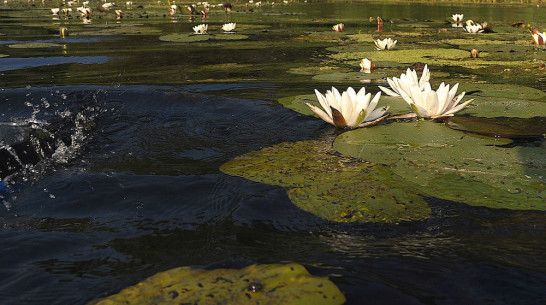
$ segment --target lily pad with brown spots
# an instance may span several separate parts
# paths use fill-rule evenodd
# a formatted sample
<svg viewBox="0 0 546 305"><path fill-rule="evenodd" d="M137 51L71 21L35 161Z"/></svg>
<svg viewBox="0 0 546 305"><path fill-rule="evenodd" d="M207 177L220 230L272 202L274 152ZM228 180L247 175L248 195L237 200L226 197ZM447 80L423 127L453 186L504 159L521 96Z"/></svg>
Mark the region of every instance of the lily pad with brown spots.
<svg viewBox="0 0 546 305"><path fill-rule="evenodd" d="M140 305L157 304L168 305L191 304L239 304L244 305L257 304L266 305L287 304L302 305L306 304L329 305L337 305L345 303L345 297L337 287L327 278L313 276L302 266L298 264L274 264L270 265L251 265L242 269L219 269L209 270L195 269L188 267L180 267L159 273L152 276L134 286L129 287L116 294L101 300L91 302L89 305L104 305L123 304Z"/></svg>

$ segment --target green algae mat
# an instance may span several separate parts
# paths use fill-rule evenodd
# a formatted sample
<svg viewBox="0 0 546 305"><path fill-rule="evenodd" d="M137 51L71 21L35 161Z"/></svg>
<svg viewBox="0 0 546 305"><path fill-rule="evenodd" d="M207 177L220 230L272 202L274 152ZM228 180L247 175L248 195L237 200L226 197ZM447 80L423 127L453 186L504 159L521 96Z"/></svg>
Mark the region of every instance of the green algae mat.
<svg viewBox="0 0 546 305"><path fill-rule="evenodd" d="M193 269L189 267L180 267L159 273L134 286L127 288L116 294L102 300L92 302L88 305L130 304L135 305L155 304L159 305L198 304L238 304L242 305L259 304L263 305L272 304L299 304L336 305L345 303L345 297L335 285L326 278L311 276L303 266L298 264L253 265L240 269L219 269L211 270Z"/></svg>
<svg viewBox="0 0 546 305"><path fill-rule="evenodd" d="M342 157L331 152L331 141L314 140L291 143L284 143L245 154L234 159L221 166L221 171L230 175L243 177L253 181L284 187L290 199L297 207L328 220L338 222L380 222L395 223L401 221L423 220L429 217L430 209L424 199L418 195L412 185L396 176L386 167L363 162L355 159Z"/></svg>

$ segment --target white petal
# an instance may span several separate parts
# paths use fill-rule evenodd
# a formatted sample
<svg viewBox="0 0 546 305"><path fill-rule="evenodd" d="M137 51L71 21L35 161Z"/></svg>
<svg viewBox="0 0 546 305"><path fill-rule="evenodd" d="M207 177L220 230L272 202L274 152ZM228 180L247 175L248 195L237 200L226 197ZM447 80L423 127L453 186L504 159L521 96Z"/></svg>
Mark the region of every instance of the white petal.
<svg viewBox="0 0 546 305"><path fill-rule="evenodd" d="M400 95L393 91L389 89L382 86L378 86L380 89L381 90L386 94L390 96L398 96L396 97L400 96Z"/></svg>
<svg viewBox="0 0 546 305"><path fill-rule="evenodd" d="M328 123L334 125L332 118L319 108L309 103L306 103L307 107L308 105L310 109L322 119Z"/></svg>
<svg viewBox="0 0 546 305"><path fill-rule="evenodd" d="M315 93L319 102L321 106L329 117L331 118L332 116L330 106L327 100L319 91L315 89Z"/></svg>

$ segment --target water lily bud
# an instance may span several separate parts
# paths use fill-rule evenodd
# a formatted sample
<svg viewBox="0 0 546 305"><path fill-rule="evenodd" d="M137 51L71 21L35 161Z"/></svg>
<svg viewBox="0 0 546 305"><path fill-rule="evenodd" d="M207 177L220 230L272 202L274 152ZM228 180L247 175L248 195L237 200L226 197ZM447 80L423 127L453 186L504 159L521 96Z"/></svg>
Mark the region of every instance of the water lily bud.
<svg viewBox="0 0 546 305"><path fill-rule="evenodd" d="M61 28L60 29L60 37L63 38L68 37L69 35L67 28L63 27Z"/></svg>
<svg viewBox="0 0 546 305"><path fill-rule="evenodd" d="M375 64L370 60L366 58L365 58L361 60L360 64L361 70L361 72L367 73L371 73L371 71L375 68Z"/></svg>
<svg viewBox="0 0 546 305"><path fill-rule="evenodd" d="M335 32L342 32L344 28L344 24L342 23L338 23L340 24L337 24L332 27Z"/></svg>
<svg viewBox="0 0 546 305"><path fill-rule="evenodd" d="M471 56L471 58L478 58L479 56L479 51L477 49L473 48L470 52Z"/></svg>

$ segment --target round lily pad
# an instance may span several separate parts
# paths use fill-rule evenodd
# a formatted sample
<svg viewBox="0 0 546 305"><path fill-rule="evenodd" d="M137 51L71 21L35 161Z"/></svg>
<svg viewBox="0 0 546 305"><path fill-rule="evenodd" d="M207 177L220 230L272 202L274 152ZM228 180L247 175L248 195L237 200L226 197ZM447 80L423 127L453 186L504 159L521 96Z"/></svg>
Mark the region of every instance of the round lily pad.
<svg viewBox="0 0 546 305"><path fill-rule="evenodd" d="M187 304L276 304L309 304L332 305L342 304L346 301L344 296L334 284L326 278L311 276L303 266L296 264L273 264L271 265L252 265L242 269L221 269L209 270L195 269L188 267L180 267L155 274L135 286L129 287L116 294L101 300L92 302L88 305L131 304L135 305L156 304L170 305Z"/></svg>
<svg viewBox="0 0 546 305"><path fill-rule="evenodd" d="M426 219L430 214L430 208L421 196L417 195L411 184L399 178L386 168L335 155L330 152L330 142L315 140L292 143L284 143L240 156L221 166L220 170L227 174L243 177L255 181L285 187L292 202L300 208L327 220L339 222L394 222Z"/></svg>
<svg viewBox="0 0 546 305"><path fill-rule="evenodd" d="M211 35L203 34L181 33L177 33L173 34L170 34L158 37L161 41L176 42L193 42L206 41L211 39L212 37Z"/></svg>
<svg viewBox="0 0 546 305"><path fill-rule="evenodd" d="M463 133L429 121L417 121L409 123L399 123L346 132L339 136L334 143L334 149L343 154L386 165L394 172L408 181L421 185L420 192L440 198L466 203L470 205L523 210L546 210L546 190L544 173L546 169L545 147L498 147L512 142L507 139L498 139Z"/></svg>
<svg viewBox="0 0 546 305"><path fill-rule="evenodd" d="M53 43L43 43L31 42L33 43L29 43L11 44L7 46L11 48L22 49L27 49L42 48L59 47L63 46L61 44Z"/></svg>
<svg viewBox="0 0 546 305"><path fill-rule="evenodd" d="M471 117L455 116L448 119L446 123L447 126L453 129L471 132L488 136L510 138L540 138L546 136L546 117L539 117L531 119L519 118L509 118L505 117L495 118Z"/></svg>

